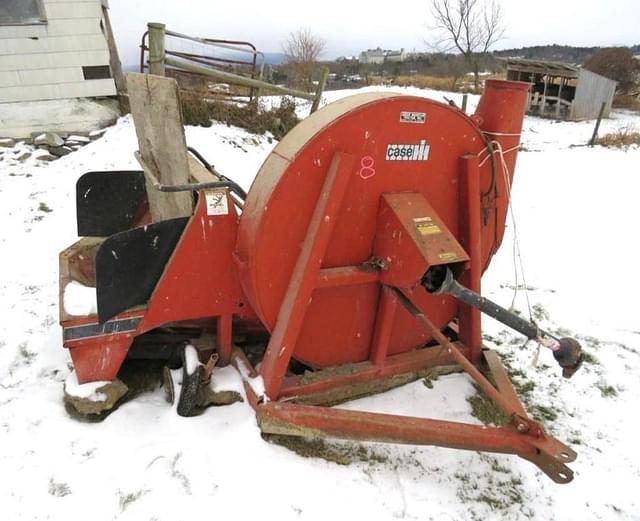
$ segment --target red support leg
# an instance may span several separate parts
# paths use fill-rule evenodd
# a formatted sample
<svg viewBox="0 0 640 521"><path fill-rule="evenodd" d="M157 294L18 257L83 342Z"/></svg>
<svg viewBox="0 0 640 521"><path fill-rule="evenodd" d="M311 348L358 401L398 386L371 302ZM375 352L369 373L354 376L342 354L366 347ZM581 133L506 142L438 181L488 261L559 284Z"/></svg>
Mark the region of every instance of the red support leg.
<svg viewBox="0 0 640 521"><path fill-rule="evenodd" d="M232 345L232 314L225 314L217 317L217 350L219 358L218 363L219 366L225 366L229 364L231 359Z"/></svg>
<svg viewBox="0 0 640 521"><path fill-rule="evenodd" d="M267 394L272 400L277 398L303 322L305 314L318 278L324 253L328 245L345 192L354 169L355 157L338 151L333 158L313 214L278 315L260 370Z"/></svg>
<svg viewBox="0 0 640 521"><path fill-rule="evenodd" d="M469 269L462 274L461 283L475 292L480 293L482 268L481 261L482 256L481 229L481 199L479 165L477 155L464 155L461 160L462 164L461 187L461 244L466 250L470 258ZM478 309L460 303L459 320L459 330L460 340L470 348L470 359L475 365L480 362L482 353L481 314Z"/></svg>
<svg viewBox="0 0 640 521"><path fill-rule="evenodd" d="M105 337L100 337L94 340L86 341L77 347L69 346L69 350L73 363L77 378L80 384L97 381L111 381L115 379L133 341L133 335L113 335Z"/></svg>
<svg viewBox="0 0 640 521"><path fill-rule="evenodd" d="M391 289L383 285L378 306L374 335L370 355L370 359L373 364L377 366L383 365L387 356L387 353L397 306L397 300Z"/></svg>

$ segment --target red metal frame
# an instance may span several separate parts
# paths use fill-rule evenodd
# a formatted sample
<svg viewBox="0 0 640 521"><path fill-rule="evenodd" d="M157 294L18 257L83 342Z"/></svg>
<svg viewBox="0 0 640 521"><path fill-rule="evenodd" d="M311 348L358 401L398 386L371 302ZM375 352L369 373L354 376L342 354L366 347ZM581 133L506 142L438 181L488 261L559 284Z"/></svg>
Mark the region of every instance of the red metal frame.
<svg viewBox="0 0 640 521"><path fill-rule="evenodd" d="M260 428L267 433L306 436L324 435L349 439L432 445L462 449L512 453L532 462L557 483L567 483L573 479L573 472L565 465L577 458L574 451L546 433L541 426L528 417L495 353L482 350L479 316L471 310L462 309L460 315L460 343L451 342L420 309L420 293L426 291L418 284L400 290L391 286L383 286L379 303L369 361L351 365L348 372L321 372L313 378L302 376L284 378L297 336L315 285L320 281L325 286L331 278L339 284L347 284L355 274L353 267L320 270L324 250L330 238L331 226L348 182L352 160L347 168L341 168L345 155L337 154L334 158L308 229L264 359L260 369L268 396L277 401L264 402L247 386L249 401L255 406ZM299 404L293 402L320 403L331 401L338 391L373 381L379 382L401 375L417 376L427 367L457 363L511 419L505 427L488 427L429 419L371 413ZM383 219L380 226L391 239L404 236L402 240L393 244L394 260L403 266L419 263L416 273L423 273L434 259L434 245L448 251L456 246L446 235L447 230L429 205L421 202L422 195L408 193L389 198L391 212L398 210L398 221ZM481 218L478 160L477 156L465 156L462 160L463 197L462 238L470 257L458 254L458 260L467 260L462 276L473 289L479 289L481 269L479 261ZM439 346L388 357L387 347L398 302L403 304ZM423 240L412 227L416 217L426 212L430 215L430 222L437 223L439 237ZM495 388L475 364L485 363L497 382ZM404 285L402 272L399 277L383 274L381 282L398 280ZM424 259L416 255L413 248L424 251ZM394 225L406 230L400 235L394 231ZM247 363L242 355L237 355L245 368ZM379 247L383 252L387 246L383 243ZM403 198L412 203L402 205ZM363 280L375 279L371 274Z"/></svg>
<svg viewBox="0 0 640 521"><path fill-rule="evenodd" d="M288 367L303 320L320 272L320 266L336 220L336 215L339 210L351 176L354 172L355 157L346 154L338 153L333 158L300 253L279 313L277 322L270 339L260 370L263 377L267 394L272 397L278 397L284 375Z"/></svg>
<svg viewBox="0 0 640 521"><path fill-rule="evenodd" d="M387 357L389 342L392 332L393 323L398 303L396 298L392 291L385 285L381 292L380 300L378 307L375 328L370 357L371 362L376 366L383 366Z"/></svg>
<svg viewBox="0 0 640 521"><path fill-rule="evenodd" d="M289 435L326 436L347 439L436 446L468 450L515 454L530 461L537 466L555 482L563 484L572 481L573 472L563 463L575 460L575 453L566 447L556 452L557 441L542 432L522 434L507 427L490 427L414 417L365 412L279 402L270 402L257 405L258 424L263 432Z"/></svg>
<svg viewBox="0 0 640 521"><path fill-rule="evenodd" d="M470 258L467 269L461 274L461 284L480 294L481 284L482 266L480 261L482 249L481 238L482 234L481 215L482 211L481 204L480 175L478 158L474 155L466 155L461 158L461 200L460 204L461 214L460 241L468 253ZM459 312L459 333L461 341L471 348L471 361L476 364L480 362L482 346L481 321L481 314L478 309L461 304Z"/></svg>
<svg viewBox="0 0 640 521"><path fill-rule="evenodd" d="M68 316L62 321L64 344L70 351L79 383L114 379L135 337L156 328L183 321L196 321L202 319L215 319L217 345L220 365L224 365L230 361L232 342L232 315L252 315L250 307L241 290L232 251L237 232L238 217L230 193L225 189L228 213L224 215L208 215L206 200L208 191L200 192L198 203L147 305L115 316L104 325L99 324L97 316L79 317ZM82 326L92 326L95 331L89 336L77 336L73 339L69 339L73 331ZM61 274L68 271L62 263L68 262L68 255L63 252L61 256ZM116 323L126 324L130 328L125 331L117 331ZM136 318L135 327L131 327L127 319ZM67 281L61 281L63 294ZM65 251L75 250L75 244ZM208 269L194 269L204 265Z"/></svg>

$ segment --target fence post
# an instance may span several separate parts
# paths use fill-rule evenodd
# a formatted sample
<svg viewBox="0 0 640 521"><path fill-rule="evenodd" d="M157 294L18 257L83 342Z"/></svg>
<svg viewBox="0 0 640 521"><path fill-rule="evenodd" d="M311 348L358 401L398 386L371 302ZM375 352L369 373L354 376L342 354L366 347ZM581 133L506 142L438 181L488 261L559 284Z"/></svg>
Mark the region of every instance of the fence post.
<svg viewBox="0 0 640 521"><path fill-rule="evenodd" d="M599 127L605 111L607 103L603 101L594 129L592 137L589 143L589 147L593 147L597 138Z"/></svg>
<svg viewBox="0 0 640 521"><path fill-rule="evenodd" d="M315 95L314 99L312 104L310 113L314 113L318 109L327 80L329 72L329 67L323 67L322 69L321 76Z"/></svg>
<svg viewBox="0 0 640 521"><path fill-rule="evenodd" d="M154 75L165 76L165 24L157 23L148 23L149 43L149 73Z"/></svg>
<svg viewBox="0 0 640 521"><path fill-rule="evenodd" d="M468 94L466 93L464 94L463 95L462 102L461 111L466 114L468 98Z"/></svg>

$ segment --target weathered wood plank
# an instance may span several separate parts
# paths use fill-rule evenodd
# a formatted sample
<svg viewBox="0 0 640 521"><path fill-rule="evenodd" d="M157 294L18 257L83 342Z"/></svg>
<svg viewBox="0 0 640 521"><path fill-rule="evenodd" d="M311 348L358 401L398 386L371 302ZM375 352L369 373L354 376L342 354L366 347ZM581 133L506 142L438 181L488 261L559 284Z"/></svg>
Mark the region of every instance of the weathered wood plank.
<svg viewBox="0 0 640 521"><path fill-rule="evenodd" d="M126 93L126 84L122 67L111 23L108 9L106 5L103 5L102 9L103 13L104 29L104 35L106 39L110 57L110 65L117 91L120 95ZM128 100L120 102L127 106L125 107L128 112Z"/></svg>
<svg viewBox="0 0 640 521"><path fill-rule="evenodd" d="M595 119L599 114L602 103L606 103L604 117L608 117L611 107L617 83L614 81L592 72L585 69L581 69L574 100L574 119Z"/></svg>
<svg viewBox="0 0 640 521"><path fill-rule="evenodd" d="M196 183L212 182L221 180L216 176L211 173L198 161L193 157L189 154L188 159L189 172L191 177Z"/></svg>
<svg viewBox="0 0 640 521"><path fill-rule="evenodd" d="M129 72L126 76L130 104L139 144L139 150L145 172L150 210L154 221L158 221L191 215L193 206L192 192L164 193L157 190L152 180L154 177L162 184L170 185L189 183L189 168L182 116L180 109L177 83L174 79Z"/></svg>

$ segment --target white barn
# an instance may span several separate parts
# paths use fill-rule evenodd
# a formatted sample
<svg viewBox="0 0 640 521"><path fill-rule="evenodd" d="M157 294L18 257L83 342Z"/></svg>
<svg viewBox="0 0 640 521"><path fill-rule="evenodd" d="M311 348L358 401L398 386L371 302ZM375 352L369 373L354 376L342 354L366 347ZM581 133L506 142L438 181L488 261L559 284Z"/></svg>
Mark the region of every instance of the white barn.
<svg viewBox="0 0 640 521"><path fill-rule="evenodd" d="M0 0L0 137L27 137L33 132L42 130L71 131L89 130L117 117L116 88L113 69L120 66L114 44L110 46L110 25L106 16L107 0ZM109 98L100 101L95 98Z"/></svg>

